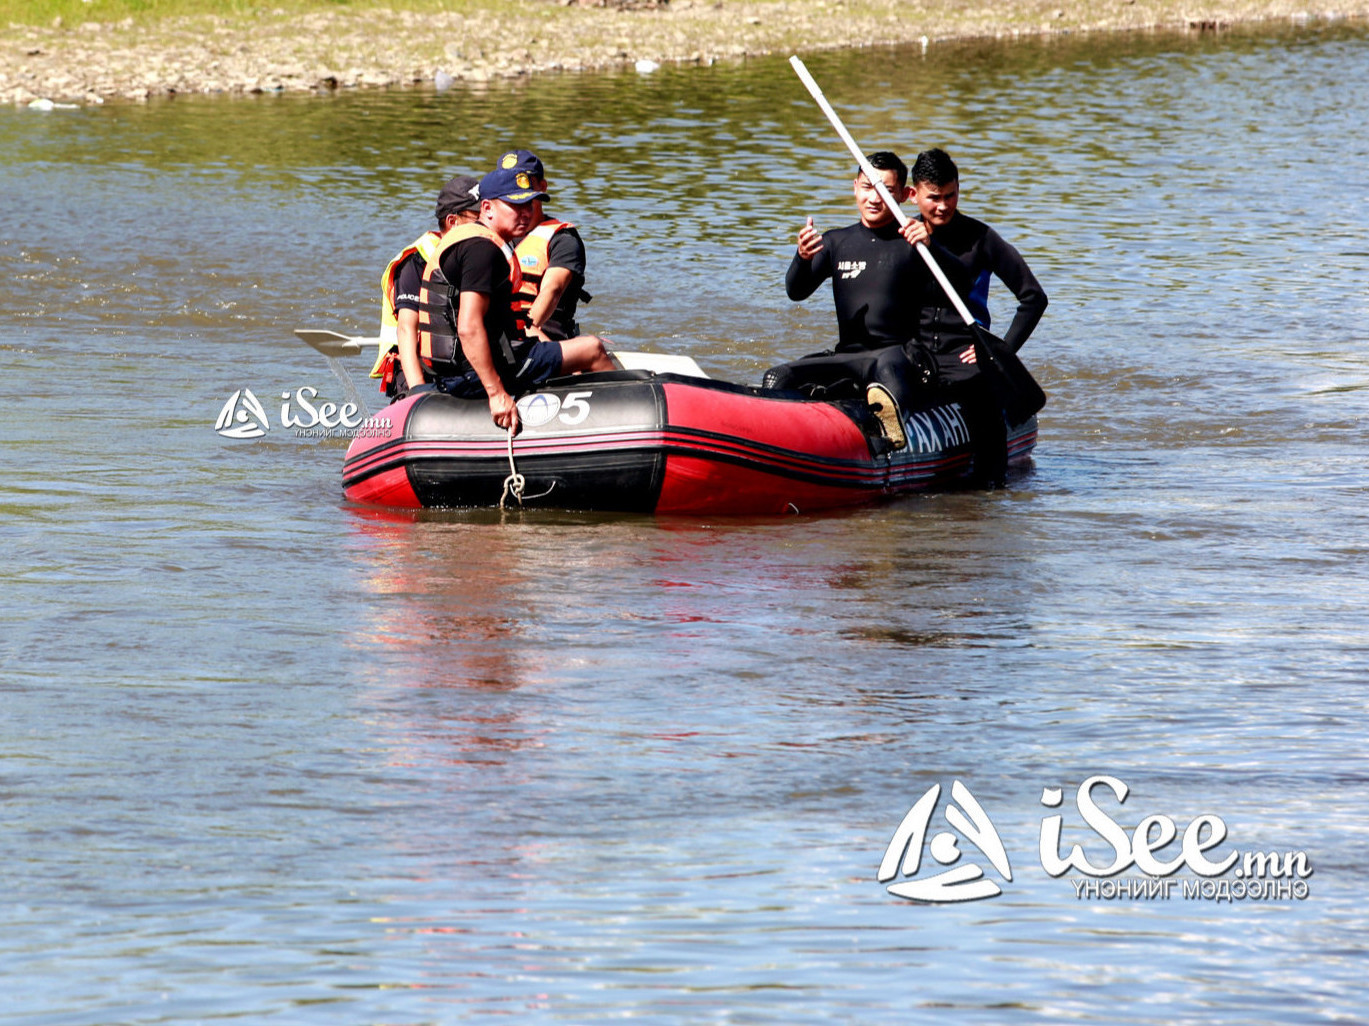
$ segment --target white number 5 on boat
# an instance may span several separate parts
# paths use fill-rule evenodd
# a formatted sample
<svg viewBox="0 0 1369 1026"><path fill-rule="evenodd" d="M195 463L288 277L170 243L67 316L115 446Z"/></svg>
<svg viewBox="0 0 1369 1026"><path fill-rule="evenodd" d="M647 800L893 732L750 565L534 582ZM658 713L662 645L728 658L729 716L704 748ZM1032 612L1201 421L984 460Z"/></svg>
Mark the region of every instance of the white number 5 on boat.
<svg viewBox="0 0 1369 1026"><path fill-rule="evenodd" d="M586 420L591 412L588 400L593 391L586 390L567 393L564 398L548 393L536 393L519 398L517 405L520 419L526 426L533 427L544 425L555 419L569 426L575 426Z"/></svg>

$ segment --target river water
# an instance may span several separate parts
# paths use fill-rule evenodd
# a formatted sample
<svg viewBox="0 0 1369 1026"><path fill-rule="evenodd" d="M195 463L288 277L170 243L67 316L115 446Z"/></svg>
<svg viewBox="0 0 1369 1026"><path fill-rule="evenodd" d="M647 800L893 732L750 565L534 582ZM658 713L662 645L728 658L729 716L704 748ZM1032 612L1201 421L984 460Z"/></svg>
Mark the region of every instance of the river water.
<svg viewBox="0 0 1369 1026"><path fill-rule="evenodd" d="M0 1021L30 1024L596 1022L1362 1022L1365 966L1369 525L1364 460L1369 399L1369 31L1326 24L1186 36L1136 36L816 55L807 64L868 149L944 145L961 163L964 211L992 222L1027 255L1053 303L1024 355L1050 393L1034 467L1001 491L933 494L839 515L744 521L488 512L400 517L348 507L339 494L343 441L299 437L279 420L280 395L344 400L343 385L291 329L375 330L375 282L387 257L426 226L440 181L523 144L547 160L557 213L582 223L592 262L584 324L629 348L693 355L712 375L757 382L764 366L826 345L833 314L825 295L791 305L781 278L804 215L827 227L851 221L850 161L782 59L635 74L554 77L484 90L204 99L0 115L0 367L0 533L5 610L0 677L0 959L6 986ZM953 861L1001 891L982 900L913 902L884 884L929 882ZM276 422L265 438L234 442L213 430L226 399L249 387ZM941 787L895 881L876 879L887 845L915 802ZM1143 821L1140 863L1109 877L1112 821L1129 833ZM1123 802L1103 782L1087 791L1106 818L1089 827L1075 791L1100 774L1127 785ZM1295 853L1282 867L1241 876L1250 853ZM953 816L955 781L984 812L977 824ZM1059 844L1038 845L1052 815L1063 819ZM1086 862L1046 871L1077 843Z"/></svg>

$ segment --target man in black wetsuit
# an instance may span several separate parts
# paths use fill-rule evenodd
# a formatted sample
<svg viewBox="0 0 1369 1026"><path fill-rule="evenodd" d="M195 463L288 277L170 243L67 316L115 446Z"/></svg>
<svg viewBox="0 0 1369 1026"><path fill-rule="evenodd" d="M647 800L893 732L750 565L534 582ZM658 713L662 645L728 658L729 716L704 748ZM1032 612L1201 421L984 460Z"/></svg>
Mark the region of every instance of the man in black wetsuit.
<svg viewBox="0 0 1369 1026"><path fill-rule="evenodd" d="M910 244L925 243L977 322L987 329L990 325L987 297L991 277L997 276L1018 298L1017 312L1002 339L1015 352L1025 343L1047 308L1047 296L1020 253L987 224L958 212L959 187L958 168L944 150L932 149L919 153L912 168L913 195L920 213L903 227L902 234ZM991 485L1001 483L1006 464L1006 426L997 402L977 365L973 334L931 274L920 280L917 296L919 341L935 358L939 381L960 402L975 442L976 477Z"/></svg>
<svg viewBox="0 0 1369 1026"><path fill-rule="evenodd" d="M898 408L909 406L924 378L916 342L919 309L911 299L921 294L923 281L931 276L915 250L902 238L894 215L863 171L858 171L853 186L860 223L818 234L810 217L798 234L798 248L786 275L786 290L790 300L803 301L830 277L840 333L835 351L816 354L768 370L763 381L767 387L802 390L812 394L838 395L855 387L865 393L896 449L906 443ZM896 202L908 199L907 167L893 152L881 151L869 155L869 162L880 175Z"/></svg>

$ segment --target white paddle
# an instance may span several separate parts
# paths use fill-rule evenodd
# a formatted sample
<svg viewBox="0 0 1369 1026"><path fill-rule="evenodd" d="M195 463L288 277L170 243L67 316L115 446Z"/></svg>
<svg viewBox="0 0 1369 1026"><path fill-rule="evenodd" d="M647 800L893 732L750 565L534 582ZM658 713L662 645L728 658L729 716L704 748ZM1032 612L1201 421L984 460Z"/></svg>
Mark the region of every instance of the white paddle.
<svg viewBox="0 0 1369 1026"><path fill-rule="evenodd" d="M347 335L334 331L323 329L295 329L294 333L303 341L324 355L330 357L356 356L367 349L377 346L380 339Z"/></svg>
<svg viewBox="0 0 1369 1026"><path fill-rule="evenodd" d="M826 99L821 89L798 57L792 55L789 62L798 76L831 123L867 178L874 187L901 227L907 224L910 219L902 210L892 196L883 180L881 173L874 168ZM919 253L957 311L967 325L976 324L975 319L925 244L919 242L916 247Z"/></svg>

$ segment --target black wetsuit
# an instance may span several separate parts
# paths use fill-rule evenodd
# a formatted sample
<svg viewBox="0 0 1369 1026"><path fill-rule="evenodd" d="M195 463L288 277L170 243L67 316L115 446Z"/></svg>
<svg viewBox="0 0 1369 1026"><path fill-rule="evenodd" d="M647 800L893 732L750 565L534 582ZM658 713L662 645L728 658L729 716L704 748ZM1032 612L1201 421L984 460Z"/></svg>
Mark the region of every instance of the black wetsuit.
<svg viewBox="0 0 1369 1026"><path fill-rule="evenodd" d="M976 475L989 483L1001 480L1006 463L1006 426L997 402L974 364L963 363L959 356L975 338L914 246L909 246L893 221L875 230L859 224L823 233L823 249L809 262L795 255L786 277L786 291L792 300L806 299L825 278L832 277L840 339L835 354L820 354L770 369L764 382L775 387L829 386L844 378L885 384L903 409L920 394L928 353L935 363L934 381L962 406L974 438ZM1018 310L1003 340L1018 350L1041 319L1047 304L1046 294L1019 253L986 224L958 212L949 224L935 230L928 248L979 324L990 327L987 297L991 278L996 275L1018 298Z"/></svg>
<svg viewBox="0 0 1369 1026"><path fill-rule="evenodd" d="M1017 312L1002 339L1014 352L1022 347L1048 306L1046 294L1020 254L985 223L957 212L948 224L935 229L927 246L979 325L991 327L987 301L991 278L997 276L1018 299ZM977 363L964 363L959 357L976 338L934 277L929 275L920 292L919 339L935 358L938 379L963 410L975 447L974 475L983 483L1001 483L1006 469L1006 426L1000 403Z"/></svg>
<svg viewBox="0 0 1369 1026"><path fill-rule="evenodd" d="M903 343L917 336L917 307L911 300L930 276L920 257L899 233L898 225L893 220L875 230L859 223L825 232L822 237L823 248L810 262L795 254L786 276L786 292L792 301L807 299L825 279L831 278L839 331L838 352L876 349Z"/></svg>
<svg viewBox="0 0 1369 1026"><path fill-rule="evenodd" d="M830 277L837 316L839 337L835 352L819 353L770 369L764 380L769 387L831 390L844 386L863 393L865 384L876 381L887 386L901 406L907 408L916 398L922 375L917 364L917 304L911 299L921 293L923 280L931 277L920 257L899 233L896 222L871 229L860 223L822 233L823 248L810 262L795 254L786 276L786 290L790 300L803 301Z"/></svg>
<svg viewBox="0 0 1369 1026"><path fill-rule="evenodd" d="M1025 343L1047 307L1047 296L1020 253L985 223L958 212L948 224L935 230L929 243L930 250L976 320L987 329L991 323L986 300L991 278L996 275L1013 293L1019 302L1013 321L1002 338L1015 352ZM920 283L916 301L921 312L916 336L935 356L943 382L963 381L977 373L975 364L963 364L958 356L975 338L934 277L928 274Z"/></svg>

